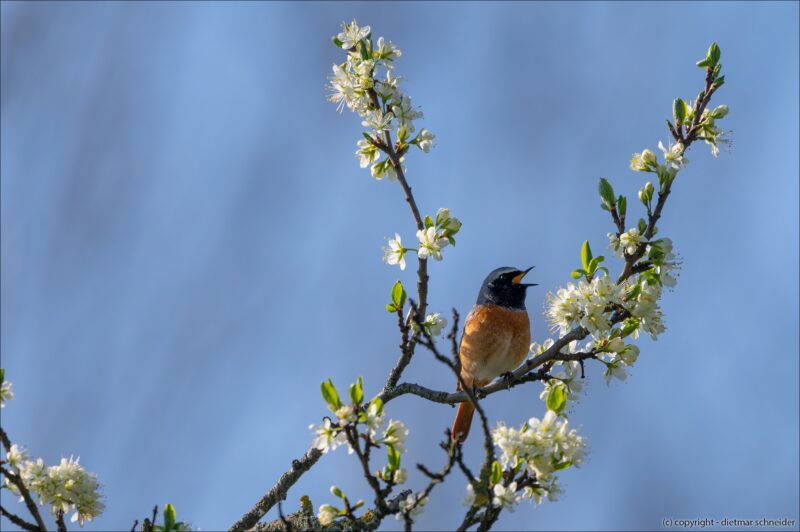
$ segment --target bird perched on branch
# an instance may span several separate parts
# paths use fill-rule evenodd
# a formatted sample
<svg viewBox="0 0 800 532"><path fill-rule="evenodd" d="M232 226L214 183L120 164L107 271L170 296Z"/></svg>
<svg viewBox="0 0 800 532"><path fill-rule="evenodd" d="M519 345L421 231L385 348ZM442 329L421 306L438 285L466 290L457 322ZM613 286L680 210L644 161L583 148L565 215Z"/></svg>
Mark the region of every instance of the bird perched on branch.
<svg viewBox="0 0 800 532"><path fill-rule="evenodd" d="M461 364L461 377L465 385L474 389L485 386L497 377L511 372L524 361L528 353L531 340L529 318L525 305L527 287L538 285L522 283L522 279L533 267L523 270L510 267L502 267L491 272L483 282L476 303L466 318L459 349L459 356ZM475 408L470 401L460 403L452 430L452 438L464 442L469 432ZM457 388L462 389L460 381Z"/></svg>

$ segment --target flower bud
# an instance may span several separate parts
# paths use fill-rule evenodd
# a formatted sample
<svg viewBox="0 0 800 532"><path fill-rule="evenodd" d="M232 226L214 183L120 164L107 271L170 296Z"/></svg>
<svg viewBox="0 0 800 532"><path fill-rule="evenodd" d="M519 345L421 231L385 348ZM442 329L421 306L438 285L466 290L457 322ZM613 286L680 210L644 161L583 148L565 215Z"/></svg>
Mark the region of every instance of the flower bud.
<svg viewBox="0 0 800 532"><path fill-rule="evenodd" d="M723 118L727 115L729 110L727 105L721 105L717 107L711 112L711 116L716 119L720 119Z"/></svg>

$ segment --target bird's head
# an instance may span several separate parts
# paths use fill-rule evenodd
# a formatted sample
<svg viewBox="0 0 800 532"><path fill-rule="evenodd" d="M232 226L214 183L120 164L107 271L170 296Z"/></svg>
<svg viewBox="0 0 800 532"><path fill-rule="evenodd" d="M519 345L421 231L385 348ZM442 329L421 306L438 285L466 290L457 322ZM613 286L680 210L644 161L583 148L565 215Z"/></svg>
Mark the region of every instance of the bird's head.
<svg viewBox="0 0 800 532"><path fill-rule="evenodd" d="M501 267L491 272L484 281L477 300L477 304L492 304L517 310L524 310L527 287L538 286L534 283L523 283L522 281L525 276L533 267L524 270L520 270L512 267Z"/></svg>

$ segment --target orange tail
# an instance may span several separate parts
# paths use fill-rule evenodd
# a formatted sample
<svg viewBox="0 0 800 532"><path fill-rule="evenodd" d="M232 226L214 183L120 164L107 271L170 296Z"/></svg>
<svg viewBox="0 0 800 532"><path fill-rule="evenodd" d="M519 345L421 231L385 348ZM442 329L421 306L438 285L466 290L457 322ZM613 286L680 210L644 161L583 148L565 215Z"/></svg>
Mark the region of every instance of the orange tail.
<svg viewBox="0 0 800 532"><path fill-rule="evenodd" d="M452 430L452 439L456 441L465 441L469 433L474 412L474 406L469 402L462 402L459 406Z"/></svg>

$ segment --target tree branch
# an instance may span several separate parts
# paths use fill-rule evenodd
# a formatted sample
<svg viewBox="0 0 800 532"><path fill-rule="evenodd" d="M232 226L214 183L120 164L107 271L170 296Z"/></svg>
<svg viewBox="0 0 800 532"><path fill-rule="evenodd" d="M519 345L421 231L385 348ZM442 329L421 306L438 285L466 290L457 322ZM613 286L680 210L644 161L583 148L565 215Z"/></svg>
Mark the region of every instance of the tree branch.
<svg viewBox="0 0 800 532"><path fill-rule="evenodd" d="M293 460L291 468L281 476L275 485L256 503L254 507L245 514L235 523L230 528L231 531L240 531L247 530L255 526L258 521L280 500L284 500L290 487L296 483L298 479L316 463L322 455L322 452L314 447L312 447L299 459Z"/></svg>

